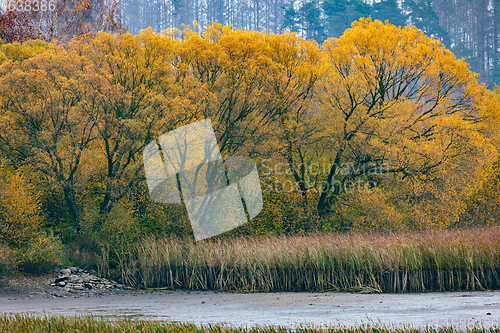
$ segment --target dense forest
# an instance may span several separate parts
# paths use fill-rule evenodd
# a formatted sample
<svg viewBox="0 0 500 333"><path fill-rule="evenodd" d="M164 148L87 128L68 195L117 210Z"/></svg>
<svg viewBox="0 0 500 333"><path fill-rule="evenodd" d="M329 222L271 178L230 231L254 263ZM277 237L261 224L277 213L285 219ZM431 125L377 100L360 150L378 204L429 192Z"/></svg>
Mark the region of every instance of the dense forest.
<svg viewBox="0 0 500 333"><path fill-rule="evenodd" d="M255 219L221 236L258 236L330 232L418 230L499 225L500 213L500 131L500 89L487 89L479 80L488 81L497 66L493 30L485 30L481 61L476 50L466 59L471 65L486 62L481 77L454 53L453 32L463 41L461 49L477 49L478 31L462 28L451 24L440 30L422 17L435 8L389 2L365 4L358 1L312 4L312 17L304 6L277 5L275 13L263 2L243 12L244 19L229 15L235 7L201 3L174 12L187 18L173 20L166 15L172 7L148 11L102 0L40 2L47 10L31 11L32 1L11 2L0 18L0 267L20 267L30 271L66 262L118 267L141 240L151 235L169 235L191 240L193 232L184 206L152 201L144 176L143 148L164 133L199 120L211 119L223 156L250 156L258 165L264 202L263 210ZM200 23L181 30L159 30L179 27L182 21ZM129 19L131 11L141 18L141 26ZM140 15L159 14L154 22ZM219 12L218 23L205 25ZM493 4L485 20L492 23ZM387 17L401 22L380 22ZM464 17L457 21L468 24Z"/></svg>
<svg viewBox="0 0 500 333"><path fill-rule="evenodd" d="M215 23L201 33L185 29L182 38L145 29L137 35L101 33L80 36L63 45L36 40L0 44L0 249L4 258L15 257L15 265L41 267L57 262L62 244L66 244L74 261L97 252L116 261L144 236L165 234L190 239L193 233L183 205L155 203L149 195L144 174L142 154L145 145L166 132L198 120L211 119L223 156L250 156L258 164L265 207L256 218L224 235L255 235L364 230L375 231L439 229L463 226L490 226L499 224L499 184L498 133L500 94L486 89L463 61L455 57L443 44L412 27L401 27L361 18L339 38L326 39L322 47L293 33L272 34L235 29ZM4 255L13 249L16 255Z"/></svg>
<svg viewBox="0 0 500 333"><path fill-rule="evenodd" d="M202 28L214 21L226 25L230 24L237 28L278 33L283 29L296 32L302 37L315 40L320 44L329 37L340 37L352 22L362 17L370 17L383 21L387 20L394 25L414 25L428 35L441 40L459 58L464 57L474 71L481 74L482 81L491 85L500 82L500 56L499 52L500 30L500 1L496 0L384 0L380 1L364 0L181 0L123 0L121 3L123 23L134 33L149 26L158 32L168 28L182 29L182 25L192 25L197 21Z"/></svg>

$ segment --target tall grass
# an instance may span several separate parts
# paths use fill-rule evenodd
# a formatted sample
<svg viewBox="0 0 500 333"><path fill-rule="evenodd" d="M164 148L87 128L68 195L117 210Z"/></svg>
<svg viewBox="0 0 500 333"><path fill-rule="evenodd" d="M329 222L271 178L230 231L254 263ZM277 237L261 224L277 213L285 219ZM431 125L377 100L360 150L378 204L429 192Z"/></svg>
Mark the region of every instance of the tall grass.
<svg viewBox="0 0 500 333"><path fill-rule="evenodd" d="M479 290L500 288L500 227L493 228L398 233L360 234L323 234L299 236L277 236L257 238L230 238L197 242L172 238L149 237L136 244L128 257L121 260L121 274L124 282L140 288L157 288L238 291L304 291L359 290L391 292L435 291L454 290Z"/></svg>
<svg viewBox="0 0 500 333"><path fill-rule="evenodd" d="M64 317L60 316L40 317L19 314L12 316L0 316L0 332L19 333L66 332L92 333L97 332L117 333L154 332L174 332L199 333L203 332L224 333L286 333L290 332L305 333L321 333L325 332L346 333L448 333L461 332L496 333L500 332L499 326L469 328L465 329L452 327L444 328L427 328L423 329L413 328L390 328L363 326L359 327L331 328L318 328L306 327L294 329L265 327L243 328L216 325L198 326L192 324L168 322L123 319L107 320L90 316L82 317Z"/></svg>

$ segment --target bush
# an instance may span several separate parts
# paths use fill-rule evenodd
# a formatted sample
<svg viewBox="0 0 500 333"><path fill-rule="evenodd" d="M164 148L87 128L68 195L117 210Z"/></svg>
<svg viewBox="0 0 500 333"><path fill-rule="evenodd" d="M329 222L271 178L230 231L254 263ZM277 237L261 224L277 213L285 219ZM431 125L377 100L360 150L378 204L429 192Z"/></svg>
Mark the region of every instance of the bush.
<svg viewBox="0 0 500 333"><path fill-rule="evenodd" d="M141 228L137 218L133 215L133 206L125 198L121 201L115 204L109 213L100 215L97 203L88 202L85 207L82 222L82 230L81 239L78 245L83 245L86 250L91 249L96 255L94 259L97 265L97 269L100 274L105 276L109 274L108 270L114 271L120 267L122 258L129 255L134 244L139 238L141 234Z"/></svg>
<svg viewBox="0 0 500 333"><path fill-rule="evenodd" d="M0 274L3 273L10 273L14 271L16 267L15 256L15 254L13 250L7 245L6 244L0 243Z"/></svg>
<svg viewBox="0 0 500 333"><path fill-rule="evenodd" d="M22 246L34 239L38 239L41 235L41 227L43 223L42 213L38 199L34 193L34 188L30 183L20 172L10 173L4 171L0 178L0 186L2 189L0 196L0 239L12 247L17 247Z"/></svg>
<svg viewBox="0 0 500 333"><path fill-rule="evenodd" d="M467 210L461 217L460 222L457 226L498 226L500 223L500 157L497 157L496 161L488 168L485 171L480 187L474 192L470 196L467 201Z"/></svg>
<svg viewBox="0 0 500 333"><path fill-rule="evenodd" d="M16 261L19 266L24 272L31 273L42 273L49 270L55 266L60 266L63 262L63 248L62 243L59 238L52 235L41 235L40 237L31 240L29 243L18 249Z"/></svg>
<svg viewBox="0 0 500 333"><path fill-rule="evenodd" d="M399 212L390 204L388 199L384 193L379 188L370 193L361 193L357 192L345 195L341 198L342 202L337 205L337 219L340 227L337 231L390 231L403 230L407 227L405 227L403 214Z"/></svg>
<svg viewBox="0 0 500 333"><path fill-rule="evenodd" d="M44 221L40 203L34 187L30 181L19 171L14 172L3 169L0 175L0 185L3 190L0 197L0 268L9 272L19 268L28 273L44 272L53 267L62 264L63 255L61 239L52 235L47 235L42 228Z"/></svg>

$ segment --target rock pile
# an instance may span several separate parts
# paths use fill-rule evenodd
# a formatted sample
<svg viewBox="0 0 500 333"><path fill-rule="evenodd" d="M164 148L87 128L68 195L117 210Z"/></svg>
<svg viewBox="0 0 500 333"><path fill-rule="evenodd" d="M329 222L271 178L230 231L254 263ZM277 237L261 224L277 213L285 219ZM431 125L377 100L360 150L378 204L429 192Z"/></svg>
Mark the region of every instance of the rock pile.
<svg viewBox="0 0 500 333"><path fill-rule="evenodd" d="M70 267L59 270L59 275L50 285L53 286L64 288L65 291L70 292L93 291L103 291L111 289L124 287L111 280L104 279L91 274L88 272L77 267Z"/></svg>

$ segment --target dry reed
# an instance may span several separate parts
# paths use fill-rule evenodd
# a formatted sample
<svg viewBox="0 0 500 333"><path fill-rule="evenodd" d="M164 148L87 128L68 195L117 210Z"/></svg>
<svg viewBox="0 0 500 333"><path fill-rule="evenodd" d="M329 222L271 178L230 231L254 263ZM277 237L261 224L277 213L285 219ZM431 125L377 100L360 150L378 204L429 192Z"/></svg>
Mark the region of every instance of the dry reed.
<svg viewBox="0 0 500 333"><path fill-rule="evenodd" d="M360 291L405 292L467 290L480 290L500 288L500 227L489 228L396 233L361 234L322 234L299 236L273 236L257 238L229 238L197 242L167 237L161 238L152 236L137 243L129 256L122 261L121 273L123 282L141 288L157 288L207 290L272 292L277 291Z"/></svg>

